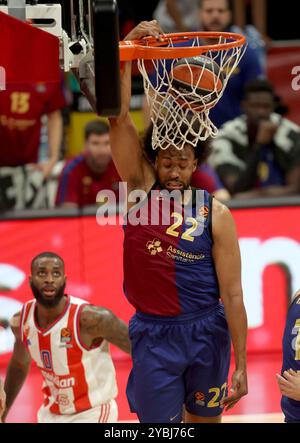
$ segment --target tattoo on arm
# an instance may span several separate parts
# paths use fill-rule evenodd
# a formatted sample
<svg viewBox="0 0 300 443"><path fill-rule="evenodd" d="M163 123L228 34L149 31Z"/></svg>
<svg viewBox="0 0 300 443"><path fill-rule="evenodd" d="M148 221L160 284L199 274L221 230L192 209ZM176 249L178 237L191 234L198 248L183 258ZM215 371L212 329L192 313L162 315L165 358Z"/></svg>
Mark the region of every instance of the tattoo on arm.
<svg viewBox="0 0 300 443"><path fill-rule="evenodd" d="M130 343L128 333L128 327L125 322L114 315L112 311L104 308L89 305L84 308L81 314L80 323L81 329L84 334L88 334L91 340L102 338L117 346L125 352L130 354Z"/></svg>

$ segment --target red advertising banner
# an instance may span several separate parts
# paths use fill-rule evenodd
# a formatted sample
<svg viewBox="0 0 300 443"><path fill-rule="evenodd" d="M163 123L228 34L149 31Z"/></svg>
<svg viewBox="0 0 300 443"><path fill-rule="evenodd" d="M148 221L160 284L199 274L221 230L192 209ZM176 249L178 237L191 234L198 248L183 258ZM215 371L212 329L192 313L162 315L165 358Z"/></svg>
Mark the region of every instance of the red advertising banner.
<svg viewBox="0 0 300 443"><path fill-rule="evenodd" d="M48 250L56 252L64 258L66 264L67 284L67 292L77 297L83 298L94 304L105 306L127 322L133 313L133 309L126 300L122 288L122 275L123 233L122 226L105 225L99 227L94 216L86 216L79 218L65 218L11 221L2 221L0 225L1 244L0 259L0 318L7 319L20 309L23 302L33 297L28 284L29 269L31 260L38 253ZM300 274L299 270L300 256L300 225L294 221L300 218L300 207L281 207L279 208L247 209L232 211L237 224L243 264L243 287L249 325L248 346L249 352L259 352L280 351L286 313L291 293L300 287ZM0 364L6 364L13 345L13 336L9 329L0 329ZM113 348L114 357L124 358L125 354Z"/></svg>

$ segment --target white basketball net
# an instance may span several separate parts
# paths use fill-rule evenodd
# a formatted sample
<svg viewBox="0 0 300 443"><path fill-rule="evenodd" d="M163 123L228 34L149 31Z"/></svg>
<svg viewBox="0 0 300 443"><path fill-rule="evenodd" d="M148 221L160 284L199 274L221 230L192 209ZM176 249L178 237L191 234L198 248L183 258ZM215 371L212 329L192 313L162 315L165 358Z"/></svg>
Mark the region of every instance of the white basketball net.
<svg viewBox="0 0 300 443"><path fill-rule="evenodd" d="M196 90L201 80L201 75L190 91L180 92L172 86L172 67L180 60L184 60L189 69L192 77L192 72L187 59L166 59L150 60L138 59L138 66L143 78L145 92L150 110L150 114L153 125L152 145L153 149L166 149L171 145L181 150L186 143L196 146L199 140L205 140L209 137L216 137L218 130L209 118L209 109L216 104L222 96L228 81L245 52L246 46L241 46L230 49L217 49L205 52L199 51L199 56L217 63L219 69L215 77L215 89L210 93L200 97ZM199 37L192 37L190 46L199 47L204 46ZM215 43L222 44L231 41L221 36ZM170 40L167 46L174 47L174 43ZM204 63L202 73L206 67ZM222 80L222 87L218 86ZM194 109L196 104L198 111Z"/></svg>

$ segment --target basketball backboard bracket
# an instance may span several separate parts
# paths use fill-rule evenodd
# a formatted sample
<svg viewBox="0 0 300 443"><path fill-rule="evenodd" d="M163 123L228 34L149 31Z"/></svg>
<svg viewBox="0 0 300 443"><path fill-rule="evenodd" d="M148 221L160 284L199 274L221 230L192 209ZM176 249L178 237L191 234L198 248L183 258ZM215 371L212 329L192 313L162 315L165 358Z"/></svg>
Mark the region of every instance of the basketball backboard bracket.
<svg viewBox="0 0 300 443"><path fill-rule="evenodd" d="M33 26L52 34L60 40L60 67L66 72L73 71L81 84L85 86L83 90L84 94L88 84L91 91L88 98L97 113L104 116L118 115L120 111L119 35L118 22L118 10L116 0L65 0L59 4L39 4L34 0L0 0L0 12L6 13L29 23ZM92 94L96 95L93 101ZM85 69L81 68L86 64Z"/></svg>

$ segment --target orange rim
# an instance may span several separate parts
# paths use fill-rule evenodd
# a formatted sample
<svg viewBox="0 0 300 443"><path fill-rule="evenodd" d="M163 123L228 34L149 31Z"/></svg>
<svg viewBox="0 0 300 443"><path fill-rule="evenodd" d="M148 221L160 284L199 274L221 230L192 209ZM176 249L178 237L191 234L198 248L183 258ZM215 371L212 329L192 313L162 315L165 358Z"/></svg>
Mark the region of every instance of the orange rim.
<svg viewBox="0 0 300 443"><path fill-rule="evenodd" d="M127 61L139 59L163 59L182 58L194 56L202 54L203 52L212 51L228 50L232 48L243 46L246 42L245 36L236 33L222 32L191 32L187 33L181 33L163 34L163 41L158 41L153 37L146 37L140 40L122 41L119 44L121 61ZM172 42L173 44L186 42L194 38L213 39L220 38L230 39L234 40L232 41L220 44L214 44L199 46L167 47L163 46Z"/></svg>

